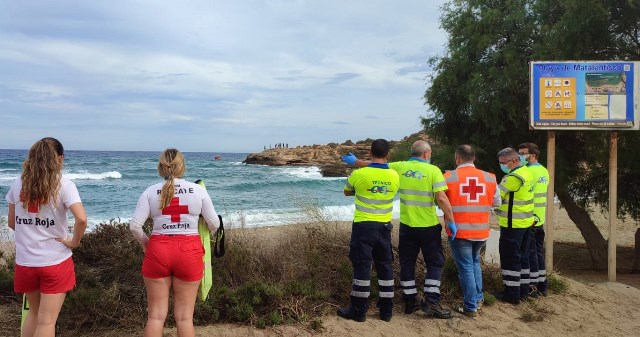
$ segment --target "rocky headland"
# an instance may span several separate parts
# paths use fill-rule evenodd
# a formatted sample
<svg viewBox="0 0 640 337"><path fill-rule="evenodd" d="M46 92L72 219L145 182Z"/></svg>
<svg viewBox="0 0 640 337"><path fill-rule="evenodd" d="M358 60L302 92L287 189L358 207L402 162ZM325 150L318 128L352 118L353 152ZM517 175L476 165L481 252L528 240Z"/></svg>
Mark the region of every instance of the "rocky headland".
<svg viewBox="0 0 640 337"><path fill-rule="evenodd" d="M350 152L360 158L364 159L368 157L370 142L354 144L337 144L333 143L325 145L302 146L298 146L294 148L275 148L267 149L259 153L250 153L242 163L275 166L316 166L320 167L322 175L326 177L333 177L348 176L352 169L340 161L341 156Z"/></svg>
<svg viewBox="0 0 640 337"><path fill-rule="evenodd" d="M353 169L341 162L341 156L350 152L362 159L370 159L369 154L369 150L373 139L368 139L354 143L348 140L341 144L331 143L324 145L312 145L298 146L294 148L273 148L267 149L259 153L250 153L242 163L274 166L316 166L320 167L322 175L326 177L347 177ZM425 139L429 138L423 133L419 133L406 137L401 141L389 141L392 153L403 144L419 139Z"/></svg>

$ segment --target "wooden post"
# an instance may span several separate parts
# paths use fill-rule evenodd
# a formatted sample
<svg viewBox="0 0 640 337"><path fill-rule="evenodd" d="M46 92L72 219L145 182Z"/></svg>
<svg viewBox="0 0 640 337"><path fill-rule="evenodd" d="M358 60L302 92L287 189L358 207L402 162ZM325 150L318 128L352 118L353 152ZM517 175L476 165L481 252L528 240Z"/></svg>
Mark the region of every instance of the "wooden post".
<svg viewBox="0 0 640 337"><path fill-rule="evenodd" d="M616 250L617 244L616 239L617 217L617 143L618 135L616 131L612 131L610 138L610 151L609 174L609 229L608 252L608 278L610 282L616 282Z"/></svg>
<svg viewBox="0 0 640 337"><path fill-rule="evenodd" d="M554 231L553 217L555 208L555 202L554 204L555 196L554 186L555 176L555 131L548 131L547 154L547 168L550 178L547 193L547 208L545 220L545 251L546 271L547 277L553 270L553 253Z"/></svg>

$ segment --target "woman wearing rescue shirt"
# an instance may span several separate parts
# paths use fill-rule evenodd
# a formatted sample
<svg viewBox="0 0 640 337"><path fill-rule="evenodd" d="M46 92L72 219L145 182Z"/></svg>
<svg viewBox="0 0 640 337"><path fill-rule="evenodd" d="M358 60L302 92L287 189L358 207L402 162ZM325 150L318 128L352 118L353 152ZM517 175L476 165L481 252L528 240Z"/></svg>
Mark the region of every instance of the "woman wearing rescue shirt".
<svg viewBox="0 0 640 337"><path fill-rule="evenodd" d="M9 227L15 230L16 256L16 264L14 276L14 290L18 293L25 293L29 304L29 309L22 331L22 336L54 336L56 322L67 292L75 287L76 282L71 249L79 246L87 225L87 218L77 188L73 182L62 176L64 153L63 145L54 138L47 137L40 140L32 146L24 163L21 177L13 182L6 197L9 205L8 220ZM75 220L73 237L67 237L67 210L71 211Z"/></svg>
<svg viewBox="0 0 640 337"><path fill-rule="evenodd" d="M194 336L193 316L198 287L204 271L203 257L204 251L198 232L198 218L202 215L211 231L215 231L219 225L218 217L207 191L201 186L183 179L186 167L182 153L175 149L167 149L159 156L158 173L165 180L147 188L139 199L133 217L130 222L130 229L135 238L139 241L145 252L145 256L142 267L142 272L147 293L148 309L148 317L143 336L161 336L168 309L169 292L173 289L174 301L174 316L179 337ZM153 229L149 239L141 228L149 216L153 221Z"/></svg>

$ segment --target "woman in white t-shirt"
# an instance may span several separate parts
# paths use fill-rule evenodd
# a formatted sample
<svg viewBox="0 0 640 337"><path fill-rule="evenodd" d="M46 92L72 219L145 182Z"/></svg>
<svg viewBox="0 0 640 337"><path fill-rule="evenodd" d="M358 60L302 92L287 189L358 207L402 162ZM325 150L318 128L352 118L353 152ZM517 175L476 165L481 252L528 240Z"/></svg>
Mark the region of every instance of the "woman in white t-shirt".
<svg viewBox="0 0 640 337"><path fill-rule="evenodd" d="M22 336L54 336L56 322L67 292L75 287L75 275L71 249L79 246L87 225L87 218L75 184L61 175L64 158L64 150L62 144L54 138L47 137L40 140L32 146L24 163L21 177L13 182L6 196L9 206L8 219L9 227L15 230L16 254L16 266L14 276L14 292L25 293L30 307L22 331ZM75 219L73 238L67 236L67 210L71 211Z"/></svg>
<svg viewBox="0 0 640 337"><path fill-rule="evenodd" d="M195 335L193 324L193 316L198 287L203 275L204 267L203 258L204 250L198 234L198 219L201 214L211 231L215 231L219 225L219 220L209 195L203 186L182 179L186 169L182 153L175 149L167 149L161 154L158 166L159 175L165 180L148 187L139 199L133 217L130 222L130 229L145 251L142 272L147 293L148 315L144 336L161 336L168 309L169 292L173 289L174 303L174 314L178 335L182 337ZM153 229L149 239L141 229L148 217L153 220Z"/></svg>

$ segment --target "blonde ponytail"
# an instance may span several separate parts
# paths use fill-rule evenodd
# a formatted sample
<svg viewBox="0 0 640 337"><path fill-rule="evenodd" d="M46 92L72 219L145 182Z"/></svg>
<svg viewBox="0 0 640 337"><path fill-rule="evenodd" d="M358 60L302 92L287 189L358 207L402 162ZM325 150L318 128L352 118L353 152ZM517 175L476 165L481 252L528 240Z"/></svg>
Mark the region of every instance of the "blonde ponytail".
<svg viewBox="0 0 640 337"><path fill-rule="evenodd" d="M182 153L176 149L171 148L165 150L160 156L158 167L158 172L160 176L164 177L166 181L161 190L161 196L160 209L167 207L170 203L175 193L175 187L173 179L183 177L186 167Z"/></svg>

